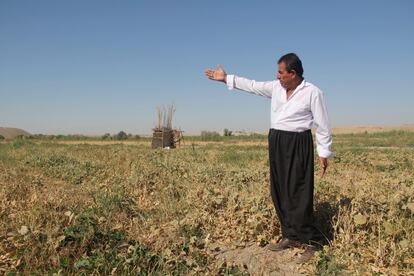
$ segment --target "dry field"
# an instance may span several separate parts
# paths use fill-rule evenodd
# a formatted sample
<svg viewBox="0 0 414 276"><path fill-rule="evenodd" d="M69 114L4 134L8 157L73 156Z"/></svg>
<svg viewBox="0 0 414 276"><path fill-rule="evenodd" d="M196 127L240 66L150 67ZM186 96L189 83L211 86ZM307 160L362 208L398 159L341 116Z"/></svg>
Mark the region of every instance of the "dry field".
<svg viewBox="0 0 414 276"><path fill-rule="evenodd" d="M114 144L61 143L46 141L16 141L0 141L0 274L111 275L166 275L198 274L217 275L247 275L244 267L223 261L215 257L222 246L242 249L253 244L257 250L280 237L278 223L269 193L268 168L266 141L204 143L200 142L187 143L185 147L173 150L151 150L148 143ZM315 210L319 229L325 236L324 247L310 263L299 267L291 267L292 273L328 275L346 274L369 275L414 275L414 132L402 131L389 131L377 133L337 134L334 138L334 149L336 153L324 178L315 177Z"/></svg>

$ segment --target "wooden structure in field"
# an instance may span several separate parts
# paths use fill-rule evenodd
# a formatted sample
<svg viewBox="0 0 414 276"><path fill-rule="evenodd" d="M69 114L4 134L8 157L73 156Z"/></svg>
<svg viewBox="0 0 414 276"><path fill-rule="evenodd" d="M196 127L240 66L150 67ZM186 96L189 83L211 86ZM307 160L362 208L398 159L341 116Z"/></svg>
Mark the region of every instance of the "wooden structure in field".
<svg viewBox="0 0 414 276"><path fill-rule="evenodd" d="M178 130L172 128L172 121L173 115L175 111L175 106L172 104L166 108L164 107L160 108L159 106L157 109L157 126L153 129L152 146L153 149L158 148L175 148L177 144L180 145L183 140L182 131Z"/></svg>
<svg viewBox="0 0 414 276"><path fill-rule="evenodd" d="M153 130L152 147L153 149L158 148L175 148L174 138L173 134L173 130L169 129L155 129Z"/></svg>

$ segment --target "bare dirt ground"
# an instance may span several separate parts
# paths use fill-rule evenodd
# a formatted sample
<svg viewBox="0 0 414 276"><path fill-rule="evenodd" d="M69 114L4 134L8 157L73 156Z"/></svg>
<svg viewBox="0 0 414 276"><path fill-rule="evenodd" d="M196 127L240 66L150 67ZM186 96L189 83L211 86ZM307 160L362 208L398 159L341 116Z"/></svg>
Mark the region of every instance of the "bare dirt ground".
<svg viewBox="0 0 414 276"><path fill-rule="evenodd" d="M283 275L306 275L304 269L295 262L301 250L296 248L282 251L280 252L272 252L261 246L256 243L251 243L244 246L238 247L226 247L226 245L221 245L217 244L209 247L218 261L220 261L234 264L241 268L243 268L251 275L270 275L274 276Z"/></svg>

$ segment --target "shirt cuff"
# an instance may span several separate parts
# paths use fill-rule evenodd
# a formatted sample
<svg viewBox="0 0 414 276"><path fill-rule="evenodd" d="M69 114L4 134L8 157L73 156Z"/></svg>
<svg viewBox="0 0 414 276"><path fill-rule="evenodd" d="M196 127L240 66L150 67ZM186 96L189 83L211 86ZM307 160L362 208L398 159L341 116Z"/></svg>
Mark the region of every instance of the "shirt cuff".
<svg viewBox="0 0 414 276"><path fill-rule="evenodd" d="M317 148L318 155L319 157L328 158L333 157L334 153L333 155L333 152L330 151L325 149L319 148Z"/></svg>
<svg viewBox="0 0 414 276"><path fill-rule="evenodd" d="M234 75L227 75L226 83L229 90L233 90L234 88Z"/></svg>

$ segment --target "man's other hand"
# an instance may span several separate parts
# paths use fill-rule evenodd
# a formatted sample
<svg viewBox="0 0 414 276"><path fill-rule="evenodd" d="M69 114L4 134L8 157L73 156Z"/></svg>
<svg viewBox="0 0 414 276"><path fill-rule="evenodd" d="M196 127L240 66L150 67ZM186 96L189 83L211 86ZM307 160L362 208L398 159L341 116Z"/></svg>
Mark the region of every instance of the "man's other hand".
<svg viewBox="0 0 414 276"><path fill-rule="evenodd" d="M325 174L326 170L328 166L328 158L320 157L319 156L321 171L321 179Z"/></svg>
<svg viewBox="0 0 414 276"><path fill-rule="evenodd" d="M227 75L223 68L218 64L215 70L208 68L205 70L205 74L208 78L212 80L226 82L226 79Z"/></svg>

